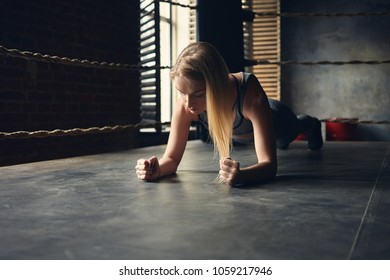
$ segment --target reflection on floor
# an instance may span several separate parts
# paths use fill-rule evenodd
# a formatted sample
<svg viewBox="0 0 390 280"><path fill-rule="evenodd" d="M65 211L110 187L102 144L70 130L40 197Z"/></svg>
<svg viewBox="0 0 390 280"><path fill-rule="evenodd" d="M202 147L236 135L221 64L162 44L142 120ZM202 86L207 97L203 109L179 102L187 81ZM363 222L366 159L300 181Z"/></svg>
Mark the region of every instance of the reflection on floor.
<svg viewBox="0 0 390 280"><path fill-rule="evenodd" d="M199 141L190 141L181 165L176 175L161 180L157 183L147 183L136 179L134 168L136 159L153 155L161 156L166 146L158 146L113 153L18 165L0 168L0 259L356 259L390 259L390 195L389 142L326 142L321 152L307 152L306 142L294 142L288 150L278 151L279 170L276 180L265 184L234 188L213 182L217 174L219 164L213 158L212 147ZM236 147L233 152L233 158L241 162L242 167L256 161L253 147Z"/></svg>

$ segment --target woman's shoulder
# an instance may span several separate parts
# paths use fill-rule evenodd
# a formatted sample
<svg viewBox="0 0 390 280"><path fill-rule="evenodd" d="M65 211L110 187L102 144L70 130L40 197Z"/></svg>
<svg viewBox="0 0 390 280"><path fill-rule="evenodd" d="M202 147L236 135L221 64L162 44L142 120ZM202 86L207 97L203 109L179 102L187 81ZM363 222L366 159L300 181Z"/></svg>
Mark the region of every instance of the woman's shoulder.
<svg viewBox="0 0 390 280"><path fill-rule="evenodd" d="M229 78L230 76L230 80L232 80L232 79L240 82L241 84L243 79L242 73L244 72L233 72L235 73L230 73Z"/></svg>
<svg viewBox="0 0 390 280"><path fill-rule="evenodd" d="M240 85L245 86L249 83L258 83L258 79L257 78L254 74L249 72L245 72L241 71L241 72L230 73L232 77L239 81Z"/></svg>
<svg viewBox="0 0 390 280"><path fill-rule="evenodd" d="M244 113L248 108L258 107L262 107L267 104L268 104L268 99L266 94L258 79L254 74L250 73L243 73L244 79L244 81L246 77L246 91L244 100L243 105L243 109Z"/></svg>
<svg viewBox="0 0 390 280"><path fill-rule="evenodd" d="M180 98L178 98L178 99L175 106L175 110L173 116L175 118L185 120L188 122L197 121L199 120L199 115L196 115L189 112L189 110L187 110L185 105L182 99Z"/></svg>
<svg viewBox="0 0 390 280"><path fill-rule="evenodd" d="M266 97L265 93L258 79L255 74L248 72L237 72L235 73L230 73L231 75L230 76L239 83L240 90L242 93L242 98L246 99L246 100L250 99L251 100L254 98L262 100Z"/></svg>

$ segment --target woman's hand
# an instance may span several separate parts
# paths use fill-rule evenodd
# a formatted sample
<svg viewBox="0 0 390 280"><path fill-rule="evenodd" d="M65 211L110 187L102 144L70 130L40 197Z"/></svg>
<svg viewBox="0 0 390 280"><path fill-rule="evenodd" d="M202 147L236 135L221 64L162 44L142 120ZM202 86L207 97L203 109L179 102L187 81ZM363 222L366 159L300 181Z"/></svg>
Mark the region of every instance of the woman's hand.
<svg viewBox="0 0 390 280"><path fill-rule="evenodd" d="M148 159L140 159L137 161L137 165L135 166L136 172L138 178L147 181L155 181L160 176L161 172L160 166L157 157L154 156Z"/></svg>
<svg viewBox="0 0 390 280"><path fill-rule="evenodd" d="M229 158L222 158L220 161L219 181L229 185L233 186L239 182L240 167L240 163L236 161Z"/></svg>

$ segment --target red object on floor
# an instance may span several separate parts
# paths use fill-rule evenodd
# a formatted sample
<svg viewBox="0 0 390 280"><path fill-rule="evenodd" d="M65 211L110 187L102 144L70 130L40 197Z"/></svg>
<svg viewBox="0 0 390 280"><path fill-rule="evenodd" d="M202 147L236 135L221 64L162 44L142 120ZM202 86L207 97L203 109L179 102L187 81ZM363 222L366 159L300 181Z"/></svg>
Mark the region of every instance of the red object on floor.
<svg viewBox="0 0 390 280"><path fill-rule="evenodd" d="M331 141L352 141L357 140L357 133L358 119L356 118L332 118L326 121L326 140Z"/></svg>
<svg viewBox="0 0 390 280"><path fill-rule="evenodd" d="M303 133L305 132L301 133L300 133L295 140L298 141L303 141L307 140L307 133Z"/></svg>

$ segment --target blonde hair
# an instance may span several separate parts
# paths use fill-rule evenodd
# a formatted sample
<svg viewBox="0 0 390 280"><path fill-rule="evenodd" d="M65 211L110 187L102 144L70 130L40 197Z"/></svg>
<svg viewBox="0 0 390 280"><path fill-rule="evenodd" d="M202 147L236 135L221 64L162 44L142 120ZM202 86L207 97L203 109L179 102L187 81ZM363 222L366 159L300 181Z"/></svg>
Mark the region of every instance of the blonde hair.
<svg viewBox="0 0 390 280"><path fill-rule="evenodd" d="M189 45L184 49L178 57L176 63L173 67L171 73L171 77L173 80L176 76L191 79L204 81L206 86L206 107L208 122L209 132L214 145L214 151L219 154L219 158L229 157L232 144L233 122L233 117L231 100L229 97L229 71L224 60L216 48L207 42L196 42Z"/></svg>

